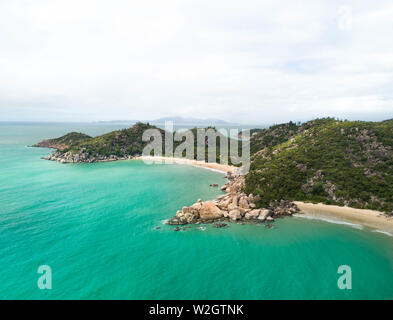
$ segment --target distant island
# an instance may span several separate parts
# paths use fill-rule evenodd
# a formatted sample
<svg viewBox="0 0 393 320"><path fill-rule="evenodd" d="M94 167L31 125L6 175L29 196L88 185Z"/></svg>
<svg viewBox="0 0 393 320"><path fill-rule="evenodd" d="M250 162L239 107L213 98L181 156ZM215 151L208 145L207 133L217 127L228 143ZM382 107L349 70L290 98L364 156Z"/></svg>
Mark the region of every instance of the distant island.
<svg viewBox="0 0 393 320"><path fill-rule="evenodd" d="M201 222L214 222L221 226L223 221L246 222L270 222L275 218L300 212L298 206L305 202L318 204L343 206L360 209L377 210L393 216L393 119L379 122L343 121L330 118L323 118L301 123L291 122L272 126L268 128L251 130L250 146L251 152L251 170L245 177L228 172L228 184L221 188L228 193L214 201L202 203L200 200L190 207L183 207L168 223L178 225ZM150 124L138 123L129 128L112 132L96 137L74 132L59 138L44 140L33 146L53 148L56 150L46 159L64 162L89 162L112 161L139 157L146 143L142 141L142 135L145 130L151 128L158 128ZM166 131L159 129L163 136Z"/></svg>

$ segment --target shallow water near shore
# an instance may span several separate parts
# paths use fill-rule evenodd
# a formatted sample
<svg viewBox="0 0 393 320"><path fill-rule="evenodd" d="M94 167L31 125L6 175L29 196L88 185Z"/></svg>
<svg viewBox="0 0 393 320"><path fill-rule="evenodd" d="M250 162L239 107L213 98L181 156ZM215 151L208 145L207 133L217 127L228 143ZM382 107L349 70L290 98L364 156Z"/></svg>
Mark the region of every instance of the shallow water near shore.
<svg viewBox="0 0 393 320"><path fill-rule="evenodd" d="M192 226L184 231L174 232L173 227L162 224L164 220L173 216L178 209L185 205L191 205L198 198L205 200L213 199L222 192L217 188L208 187L212 183L225 184L225 179L220 173L184 165L148 165L136 160L90 164L61 164L40 159L50 153L49 149L25 147L46 138L55 137L71 131L81 131L94 135L116 129L108 126L75 124L40 125L0 124L0 299L393 299L393 238L387 235L323 221L294 218L278 219L271 230L262 225L244 225L230 224L229 228L217 229L210 225ZM37 288L38 266L46 264L52 268L52 290L41 290ZM339 265L349 265L352 270L352 290L340 290L337 285Z"/></svg>

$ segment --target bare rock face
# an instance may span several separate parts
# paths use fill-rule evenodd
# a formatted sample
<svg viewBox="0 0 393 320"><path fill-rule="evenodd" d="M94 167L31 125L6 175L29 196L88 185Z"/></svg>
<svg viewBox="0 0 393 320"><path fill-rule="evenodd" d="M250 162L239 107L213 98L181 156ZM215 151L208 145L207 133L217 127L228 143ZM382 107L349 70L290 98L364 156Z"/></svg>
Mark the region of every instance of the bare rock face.
<svg viewBox="0 0 393 320"><path fill-rule="evenodd" d="M230 188L232 192L237 193L241 193L245 185L245 180L244 176L236 176L231 182Z"/></svg>
<svg viewBox="0 0 393 320"><path fill-rule="evenodd" d="M241 219L242 217L241 211L237 209L230 211L228 215L229 218L233 221L237 221Z"/></svg>
<svg viewBox="0 0 393 320"><path fill-rule="evenodd" d="M234 203L230 203L227 208L229 212L230 211L238 209L238 206L233 204Z"/></svg>
<svg viewBox="0 0 393 320"><path fill-rule="evenodd" d="M203 202L201 208L199 212L200 218L202 220L213 220L222 217L223 215L221 211L216 205L215 203L211 201Z"/></svg>
<svg viewBox="0 0 393 320"><path fill-rule="evenodd" d="M199 216L199 210L197 204L194 208L194 205L190 207L183 207L182 209L182 213L185 214L191 214L197 216ZM199 207L201 206L198 203Z"/></svg>
<svg viewBox="0 0 393 320"><path fill-rule="evenodd" d="M203 205L199 202L196 203L191 206L192 210L193 209L199 212L202 206Z"/></svg>
<svg viewBox="0 0 393 320"><path fill-rule="evenodd" d="M196 223L198 220L198 216L195 215L191 213L187 213L186 215L185 213L185 219L188 225L189 224Z"/></svg>
<svg viewBox="0 0 393 320"><path fill-rule="evenodd" d="M293 214L298 212L299 210L298 206L292 202L284 200L279 201L271 202L269 206L272 212L273 212L273 216L284 216L293 215Z"/></svg>
<svg viewBox="0 0 393 320"><path fill-rule="evenodd" d="M249 209L249 207L250 209L249 204L246 197L244 197L244 196L240 198L238 205L239 207L245 209Z"/></svg>
<svg viewBox="0 0 393 320"><path fill-rule="evenodd" d="M222 200L217 203L217 206L222 210L228 210L229 205L231 204L232 200L231 198L223 198Z"/></svg>
<svg viewBox="0 0 393 320"><path fill-rule="evenodd" d="M238 205L238 196L236 195L232 197L232 203L231 204L235 207L239 206Z"/></svg>
<svg viewBox="0 0 393 320"><path fill-rule="evenodd" d="M63 149L61 148L57 148L57 150L53 152L50 156L44 157L42 158L47 160L56 161L60 163L82 163L105 162L115 161L119 160L132 159L133 157L129 155L125 155L121 157L114 155L105 156L97 154L95 155L91 155L85 152L86 150L83 148L78 152L74 154L70 151L66 152L59 151ZM34 145L37 146L39 145Z"/></svg>
<svg viewBox="0 0 393 320"><path fill-rule="evenodd" d="M254 220L258 218L260 214L261 210L259 209L256 209L252 210L246 213L244 218L247 220Z"/></svg>
<svg viewBox="0 0 393 320"><path fill-rule="evenodd" d="M188 210L181 210L177 211L175 218L170 219L172 220L170 224L179 225L193 223L197 222L197 216L196 216ZM185 206L183 209L186 208Z"/></svg>
<svg viewBox="0 0 393 320"><path fill-rule="evenodd" d="M267 209L262 209L264 210L260 210L260 213L258 217L258 220L264 221L268 219L267 218L273 213L271 211Z"/></svg>

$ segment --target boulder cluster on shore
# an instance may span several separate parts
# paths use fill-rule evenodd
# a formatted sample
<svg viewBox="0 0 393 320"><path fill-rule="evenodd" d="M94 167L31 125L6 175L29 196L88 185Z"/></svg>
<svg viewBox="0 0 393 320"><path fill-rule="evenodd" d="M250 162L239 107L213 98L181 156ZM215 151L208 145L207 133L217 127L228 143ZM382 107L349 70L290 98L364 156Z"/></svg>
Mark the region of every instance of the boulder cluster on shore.
<svg viewBox="0 0 393 320"><path fill-rule="evenodd" d="M83 152L74 154L71 152L62 153L55 151L54 153L46 157L41 157L46 160L56 161L62 163L84 163L103 162L107 162L121 160L131 159L134 157L130 156L119 157L115 155L105 156L99 155L93 156Z"/></svg>
<svg viewBox="0 0 393 320"><path fill-rule="evenodd" d="M241 223L250 223L273 222L275 218L286 216L290 216L295 213L299 212L298 206L292 202L283 200L270 203L269 208L257 208L254 202L258 200L258 197L251 194L248 195L243 192L245 181L243 175L234 175L227 173L228 183L220 189L227 193L219 197L215 200L202 202L200 199L190 207L183 207L182 210L178 210L175 216L166 222L170 225L180 225L202 223L209 223L227 221Z"/></svg>

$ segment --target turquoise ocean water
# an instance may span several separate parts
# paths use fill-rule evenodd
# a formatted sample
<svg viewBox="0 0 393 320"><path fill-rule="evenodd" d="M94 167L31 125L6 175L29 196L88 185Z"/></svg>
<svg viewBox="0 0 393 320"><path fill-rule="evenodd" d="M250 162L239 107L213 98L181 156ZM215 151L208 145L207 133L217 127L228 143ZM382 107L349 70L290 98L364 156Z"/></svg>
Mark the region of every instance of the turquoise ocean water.
<svg viewBox="0 0 393 320"><path fill-rule="evenodd" d="M39 158L50 153L49 149L25 147L45 138L55 137L70 131L81 131L94 135L114 130L116 126L87 124L11 124L1 123L0 128L0 299L304 299L393 299L393 238L383 234L325 222L298 218L287 218L276 221L272 230L262 226L231 224L229 229L216 229L208 225L204 231L193 228L175 233L172 227L161 224L184 205L190 205L200 198L206 200L215 198L221 191L209 187L210 183L225 183L223 174L183 165L147 165L140 161L126 161L92 164L60 164ZM52 270L52 290L40 290L37 286L39 265L49 265ZM349 265L352 270L352 290L340 290L337 285L339 265Z"/></svg>

